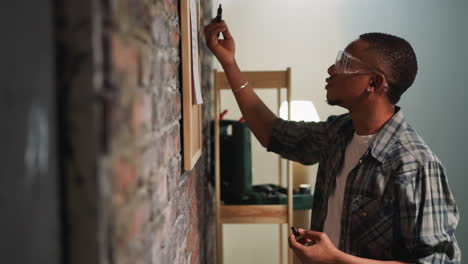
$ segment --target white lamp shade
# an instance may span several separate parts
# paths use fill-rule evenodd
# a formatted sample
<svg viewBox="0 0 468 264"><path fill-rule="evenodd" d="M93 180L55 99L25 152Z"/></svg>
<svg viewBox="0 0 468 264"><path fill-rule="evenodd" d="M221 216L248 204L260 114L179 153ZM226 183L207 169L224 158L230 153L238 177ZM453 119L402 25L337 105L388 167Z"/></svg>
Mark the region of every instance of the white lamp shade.
<svg viewBox="0 0 468 264"><path fill-rule="evenodd" d="M321 120L316 109L312 101L302 100L293 100L291 103L291 120L296 121L314 121L316 122ZM284 119L288 119L288 101L283 101L280 107L280 117Z"/></svg>

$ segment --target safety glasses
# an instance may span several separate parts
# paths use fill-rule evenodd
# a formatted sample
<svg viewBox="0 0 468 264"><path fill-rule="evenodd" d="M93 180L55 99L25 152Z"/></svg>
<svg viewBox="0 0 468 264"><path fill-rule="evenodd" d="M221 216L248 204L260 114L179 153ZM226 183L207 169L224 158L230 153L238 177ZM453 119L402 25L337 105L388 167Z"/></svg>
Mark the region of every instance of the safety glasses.
<svg viewBox="0 0 468 264"><path fill-rule="evenodd" d="M349 74L364 73L377 72L381 73L382 72L377 69L369 65L354 57L348 53L340 50L337 55L337 57L335 63L335 72L339 74Z"/></svg>

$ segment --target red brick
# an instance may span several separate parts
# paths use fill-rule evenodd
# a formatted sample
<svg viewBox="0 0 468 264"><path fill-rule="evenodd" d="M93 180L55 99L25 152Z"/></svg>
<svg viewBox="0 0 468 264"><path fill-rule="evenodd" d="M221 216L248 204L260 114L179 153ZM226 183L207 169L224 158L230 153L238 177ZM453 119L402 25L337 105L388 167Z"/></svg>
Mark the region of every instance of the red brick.
<svg viewBox="0 0 468 264"><path fill-rule="evenodd" d="M140 56L138 48L133 41L124 39L115 33L111 35L111 62L112 64L118 72L126 73L130 74L130 77L136 84L139 74Z"/></svg>
<svg viewBox="0 0 468 264"><path fill-rule="evenodd" d="M145 115L148 115L144 112L148 110L146 106L143 104L147 101L144 100L144 96L142 92L138 92L140 93L136 93L134 99L133 97L132 106L131 124L132 132L133 136L140 136L141 132L141 129L145 121Z"/></svg>
<svg viewBox="0 0 468 264"><path fill-rule="evenodd" d="M156 2L119 0L112 12L112 30L116 30L110 37L111 79L118 92L110 110L112 125L109 133L111 145L111 163L114 180L112 195L112 247L111 252L114 263L184 263L214 263L214 212L213 188L206 188L208 176L204 168L209 167L211 156L205 154L193 171L185 173L182 168L182 153L180 120L182 116L182 96L180 90L182 82L179 78L181 58L179 52L181 36L178 13L178 0L165 0ZM205 71L202 80L211 79L210 53L201 44L202 67ZM212 92L203 95L206 103L203 108L203 126L207 127L212 115L208 113L212 107ZM203 0L202 14L209 13L211 3ZM203 89L210 91L210 81L203 81ZM138 14L148 15L152 17L137 18ZM128 32L136 32L133 36ZM151 9L147 13L145 8Z"/></svg>
<svg viewBox="0 0 468 264"><path fill-rule="evenodd" d="M179 92L172 90L168 88L164 88L163 91L159 92L155 99L155 111L156 115L154 116L155 120L155 125L156 129L165 127L174 122L174 121L178 121L181 117L181 97Z"/></svg>
<svg viewBox="0 0 468 264"><path fill-rule="evenodd" d="M115 181L114 179L115 187L114 191L119 195L124 195L128 193L132 190L136 183L137 177L137 170L133 164L126 160L122 158L117 158L112 161L113 172L115 176Z"/></svg>

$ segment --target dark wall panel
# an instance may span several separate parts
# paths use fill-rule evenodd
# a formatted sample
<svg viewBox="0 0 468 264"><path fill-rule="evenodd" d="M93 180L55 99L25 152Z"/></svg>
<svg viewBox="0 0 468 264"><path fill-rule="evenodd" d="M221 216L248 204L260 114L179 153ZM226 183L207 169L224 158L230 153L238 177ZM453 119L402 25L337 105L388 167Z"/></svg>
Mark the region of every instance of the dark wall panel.
<svg viewBox="0 0 468 264"><path fill-rule="evenodd" d="M0 210L0 259L2 263L61 263L60 236L57 161L55 134L56 121L54 77L54 47L52 3L45 1L33 1L18 0L14 1L2 1L0 8L0 32L2 32L0 44Z"/></svg>

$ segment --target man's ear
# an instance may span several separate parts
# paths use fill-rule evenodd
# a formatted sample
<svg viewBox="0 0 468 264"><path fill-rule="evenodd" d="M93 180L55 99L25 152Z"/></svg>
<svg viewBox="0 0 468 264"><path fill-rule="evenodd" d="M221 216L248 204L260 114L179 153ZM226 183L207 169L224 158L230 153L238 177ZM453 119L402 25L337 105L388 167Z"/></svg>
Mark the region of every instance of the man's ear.
<svg viewBox="0 0 468 264"><path fill-rule="evenodd" d="M369 83L369 86L375 90L375 91L384 92L385 80L384 76L382 74L378 73L371 78L371 79Z"/></svg>

